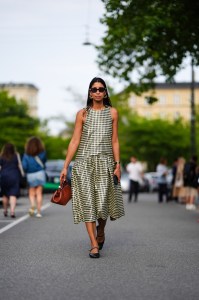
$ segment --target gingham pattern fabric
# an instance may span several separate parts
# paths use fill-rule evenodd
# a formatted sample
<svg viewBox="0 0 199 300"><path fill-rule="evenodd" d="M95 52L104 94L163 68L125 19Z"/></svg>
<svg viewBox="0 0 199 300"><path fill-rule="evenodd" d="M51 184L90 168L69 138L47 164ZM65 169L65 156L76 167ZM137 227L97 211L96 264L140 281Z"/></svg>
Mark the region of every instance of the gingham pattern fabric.
<svg viewBox="0 0 199 300"><path fill-rule="evenodd" d="M72 200L74 223L77 224L80 222L91 222L96 221L98 218L107 219L109 215L112 219L117 219L124 215L124 209L121 188L120 184L114 185L113 177L114 167L114 162L112 148L112 119L109 106L103 110L97 110L89 109L87 113L86 120L84 124L80 143L72 171Z"/></svg>
<svg viewBox="0 0 199 300"><path fill-rule="evenodd" d="M113 156L112 151L112 119L109 106L102 110L97 110L89 109L87 112L86 121L84 125L80 143L76 157L76 160L81 160L91 156L92 155L97 155L101 153L104 153L108 155Z"/></svg>

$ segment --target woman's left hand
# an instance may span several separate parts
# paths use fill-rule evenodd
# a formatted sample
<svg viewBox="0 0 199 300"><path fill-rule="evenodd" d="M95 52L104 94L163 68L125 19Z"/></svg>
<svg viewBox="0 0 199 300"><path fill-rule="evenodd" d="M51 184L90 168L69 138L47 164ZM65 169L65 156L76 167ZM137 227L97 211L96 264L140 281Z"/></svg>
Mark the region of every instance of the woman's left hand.
<svg viewBox="0 0 199 300"><path fill-rule="evenodd" d="M121 174L120 166L121 165L117 164L114 171L114 175L116 175L118 179L118 182L120 182Z"/></svg>

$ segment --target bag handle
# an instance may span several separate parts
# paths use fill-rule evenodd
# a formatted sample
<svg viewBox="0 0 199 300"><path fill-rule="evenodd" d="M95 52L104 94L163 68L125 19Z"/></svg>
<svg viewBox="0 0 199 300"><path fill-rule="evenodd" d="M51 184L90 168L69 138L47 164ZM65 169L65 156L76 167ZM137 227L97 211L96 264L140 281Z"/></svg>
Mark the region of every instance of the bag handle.
<svg viewBox="0 0 199 300"><path fill-rule="evenodd" d="M62 190L63 189L65 185L69 185L68 181L69 180L65 179L64 180L60 182L59 190L60 188Z"/></svg>
<svg viewBox="0 0 199 300"><path fill-rule="evenodd" d="M44 169L45 169L44 165L40 158L38 157L40 156L36 156L34 157L37 163Z"/></svg>
<svg viewBox="0 0 199 300"><path fill-rule="evenodd" d="M25 172L24 172L21 160L19 153L18 152L16 153L18 162L18 167L20 171L22 177L26 176L25 175Z"/></svg>

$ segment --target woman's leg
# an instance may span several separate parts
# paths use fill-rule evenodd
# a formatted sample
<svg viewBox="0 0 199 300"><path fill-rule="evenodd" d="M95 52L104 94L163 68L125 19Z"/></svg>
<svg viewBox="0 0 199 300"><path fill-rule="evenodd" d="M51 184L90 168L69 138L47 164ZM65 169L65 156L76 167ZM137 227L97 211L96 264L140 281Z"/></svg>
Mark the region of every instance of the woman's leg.
<svg viewBox="0 0 199 300"><path fill-rule="evenodd" d="M31 208L29 209L29 213L32 217L34 215L35 205L35 196L36 192L35 191L35 187L29 187L29 197Z"/></svg>
<svg viewBox="0 0 199 300"><path fill-rule="evenodd" d="M100 244L101 243L104 241L105 228L107 220L102 220L104 219L100 218L98 220L99 227L98 225L98 232L97 230L98 236L97 240Z"/></svg>
<svg viewBox="0 0 199 300"><path fill-rule="evenodd" d="M158 184L158 202L161 203L162 203L163 199L163 185L162 184Z"/></svg>
<svg viewBox="0 0 199 300"><path fill-rule="evenodd" d="M4 212L4 216L7 216L7 212L9 203L9 198L5 196L3 196L3 204Z"/></svg>
<svg viewBox="0 0 199 300"><path fill-rule="evenodd" d="M195 206L195 201L197 193L197 190L193 188L192 188L190 196L190 203L192 207L192 209L193 209L197 208Z"/></svg>
<svg viewBox="0 0 199 300"><path fill-rule="evenodd" d="M30 187L29 190L29 196L30 204L32 208L35 207L35 196L36 194L35 187Z"/></svg>
<svg viewBox="0 0 199 300"><path fill-rule="evenodd" d="M15 214L16 200L16 196L10 196L10 210L11 216Z"/></svg>
<svg viewBox="0 0 199 300"><path fill-rule="evenodd" d="M139 190L139 182L135 181L134 182L134 193L135 197L134 198L134 202L137 202Z"/></svg>
<svg viewBox="0 0 199 300"><path fill-rule="evenodd" d="M85 222L86 227L91 243L91 248L96 247L98 247L98 244L96 238L96 222ZM94 248L92 251L91 249L91 253L98 253L98 249Z"/></svg>
<svg viewBox="0 0 199 300"><path fill-rule="evenodd" d="M37 211L39 215L41 213L41 209L43 197L42 193L43 191L43 187L41 186L37 186L36 189L36 195Z"/></svg>
<svg viewBox="0 0 199 300"><path fill-rule="evenodd" d="M129 193L128 202L131 202L132 196L134 191L133 190L133 181L131 180L129 180Z"/></svg>

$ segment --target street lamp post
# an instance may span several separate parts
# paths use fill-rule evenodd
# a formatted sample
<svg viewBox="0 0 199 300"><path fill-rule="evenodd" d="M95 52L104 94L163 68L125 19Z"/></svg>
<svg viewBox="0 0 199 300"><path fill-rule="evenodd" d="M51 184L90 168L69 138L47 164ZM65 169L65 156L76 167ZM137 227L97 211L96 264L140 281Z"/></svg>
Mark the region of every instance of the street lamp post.
<svg viewBox="0 0 199 300"><path fill-rule="evenodd" d="M196 153L196 140L195 123L195 86L194 69L194 61L192 57L191 64L191 102L190 100L191 112L190 129L190 137L191 151L191 155L197 154Z"/></svg>

